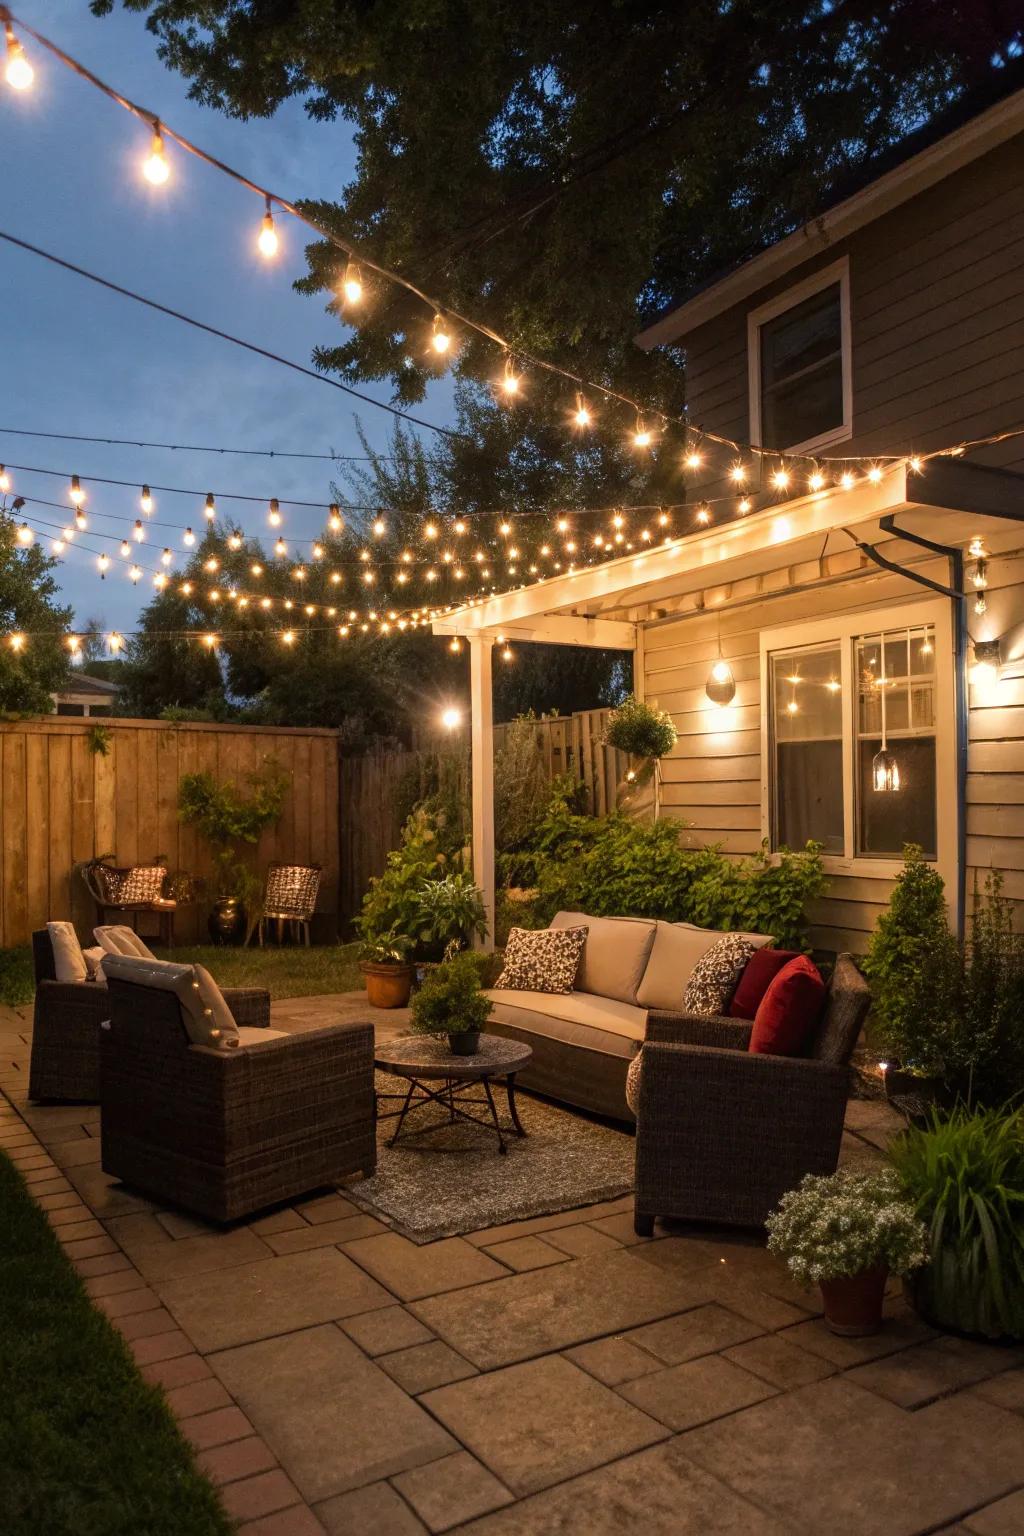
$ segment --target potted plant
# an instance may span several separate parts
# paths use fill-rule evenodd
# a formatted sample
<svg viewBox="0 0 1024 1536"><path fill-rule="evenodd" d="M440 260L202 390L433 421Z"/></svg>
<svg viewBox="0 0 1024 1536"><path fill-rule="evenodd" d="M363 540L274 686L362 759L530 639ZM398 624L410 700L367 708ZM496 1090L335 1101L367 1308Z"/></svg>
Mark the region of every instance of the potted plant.
<svg viewBox="0 0 1024 1536"><path fill-rule="evenodd" d="M604 736L605 744L626 754L631 762L624 781L620 788L620 799L627 802L635 798L638 789L652 781L654 820L658 819L660 808L660 760L672 750L677 740L676 729L669 713L631 695L610 714Z"/></svg>
<svg viewBox="0 0 1024 1536"><path fill-rule="evenodd" d="M368 1001L371 1006L386 1009L403 1007L408 1004L413 978L413 966L407 962L412 940L396 928L365 940L360 953L360 969L365 978Z"/></svg>
<svg viewBox="0 0 1024 1536"><path fill-rule="evenodd" d="M258 920L262 883L255 869L255 849L263 832L280 820L289 779L277 759L267 758L260 769L247 775L248 795L232 782L221 783L208 771L183 775L179 785L178 815L181 821L194 824L213 849L218 893L209 920L210 936L215 943L249 942Z"/></svg>
<svg viewBox="0 0 1024 1536"><path fill-rule="evenodd" d="M423 880L419 890L415 919L418 941L428 952L445 959L467 946L474 936L482 938L487 934L486 914L482 894L469 872L461 871L444 875L440 878Z"/></svg>
<svg viewBox="0 0 1024 1536"><path fill-rule="evenodd" d="M469 952L460 952L447 959L429 973L412 1002L412 1027L415 1032L447 1038L451 1052L457 1055L474 1055L478 1052L480 1034L490 1014L491 1004L481 989L482 965L485 959Z"/></svg>
<svg viewBox="0 0 1024 1536"><path fill-rule="evenodd" d="M930 1255L927 1264L912 1276L907 1289L918 1312L935 1325L990 1337L1024 1338L1024 1112L1015 1107L970 1112L962 1106L947 1115L933 1109L925 1126L908 1129L891 1147L890 1156L905 1194L929 1229Z"/></svg>
<svg viewBox="0 0 1024 1536"><path fill-rule="evenodd" d="M782 1258L798 1283L820 1286L827 1325L837 1334L855 1336L876 1332L881 1324L883 1296L889 1274L908 1275L927 1260L924 1226L891 1168L868 1174L844 1170L830 1176L806 1175L797 1188L788 1192L766 1222L769 1251Z"/></svg>

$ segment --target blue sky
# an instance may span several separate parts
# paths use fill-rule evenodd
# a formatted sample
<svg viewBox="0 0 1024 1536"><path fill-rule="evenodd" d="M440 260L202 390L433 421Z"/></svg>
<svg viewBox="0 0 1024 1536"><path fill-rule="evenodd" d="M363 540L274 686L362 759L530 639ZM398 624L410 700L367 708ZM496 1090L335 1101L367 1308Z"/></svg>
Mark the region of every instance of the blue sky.
<svg viewBox="0 0 1024 1536"><path fill-rule="evenodd" d="M305 270L301 229L278 217L283 253L269 265L254 250L263 209L257 197L168 144L173 177L155 190L140 176L149 141L146 127L25 38L37 77L28 93L0 88L1 228L128 287L308 365L313 345L338 335L338 322L323 311L323 299L295 295L290 283ZM0 242L1 351L0 426L163 441L359 454L354 405L375 446L384 447L391 418L324 386L152 312ZM239 122L187 101L185 80L162 67L141 15L92 18L85 0L20 0L15 12L118 89L225 161L287 197L338 197L354 166L348 125L311 123L295 102L267 121ZM162 484L315 501L328 501L331 465L53 442L0 433L0 462ZM95 571L96 540L89 556L73 551L60 569L61 584L80 624L95 616L107 627L129 629L152 592L149 575L135 589L116 557L104 582ZM153 519L202 528L202 498L159 496ZM93 487L87 511L138 516L138 490ZM56 501L66 500L66 482L12 470L15 489ZM310 538L322 528L321 516L285 510L285 535ZM165 543L180 550L180 536L152 528L142 554L154 566ZM442 389L418 413L439 423L445 419L448 393ZM265 510L255 505L239 515L246 528L266 534ZM91 527L122 535L126 525L96 518ZM387 400L387 387L368 386L367 391Z"/></svg>

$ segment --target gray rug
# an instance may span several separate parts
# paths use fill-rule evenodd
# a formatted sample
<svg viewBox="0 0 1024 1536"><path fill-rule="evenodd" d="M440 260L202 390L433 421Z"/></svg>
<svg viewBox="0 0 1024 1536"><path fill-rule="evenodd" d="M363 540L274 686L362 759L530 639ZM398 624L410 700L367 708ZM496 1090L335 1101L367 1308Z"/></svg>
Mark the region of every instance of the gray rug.
<svg viewBox="0 0 1024 1536"><path fill-rule="evenodd" d="M420 1243L514 1221L597 1203L626 1194L633 1188L635 1139L628 1129L618 1129L520 1091L515 1099L526 1137L507 1136L507 1154L499 1155L495 1133L474 1126L445 1124L412 1143L386 1146L396 1122L382 1119L378 1131L378 1166L373 1178L346 1185L344 1194L368 1212L385 1216L396 1230ZM440 1109L432 1106L418 1110L408 1125L423 1126L440 1117ZM381 1092L402 1091L406 1085L379 1072L376 1081ZM495 1093L503 1124L508 1120L503 1090ZM387 1102L381 1109L398 1107Z"/></svg>

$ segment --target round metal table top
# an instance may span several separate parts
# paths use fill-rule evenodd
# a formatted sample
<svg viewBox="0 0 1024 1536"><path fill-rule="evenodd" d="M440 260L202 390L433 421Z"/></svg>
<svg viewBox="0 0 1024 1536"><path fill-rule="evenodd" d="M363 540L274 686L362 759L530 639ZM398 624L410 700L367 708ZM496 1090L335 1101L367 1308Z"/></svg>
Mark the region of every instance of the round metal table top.
<svg viewBox="0 0 1024 1536"><path fill-rule="evenodd" d="M427 1035L402 1036L379 1044L375 1050L375 1067L397 1076L424 1079L441 1078L445 1079L470 1080L493 1076L502 1077L517 1073L528 1065L532 1057L532 1048L516 1041L483 1033L480 1038L478 1052L470 1057L451 1053L446 1040Z"/></svg>

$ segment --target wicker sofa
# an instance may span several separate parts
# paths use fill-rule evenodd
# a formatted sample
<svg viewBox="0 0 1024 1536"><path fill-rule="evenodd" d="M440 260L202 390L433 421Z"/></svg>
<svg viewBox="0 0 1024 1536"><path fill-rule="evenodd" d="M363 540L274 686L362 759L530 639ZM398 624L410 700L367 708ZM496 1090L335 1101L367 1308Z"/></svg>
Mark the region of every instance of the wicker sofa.
<svg viewBox="0 0 1024 1536"><path fill-rule="evenodd" d="M653 1011L649 1016L639 1084L636 1147L635 1227L639 1235L650 1236L656 1216L760 1226L781 1197L807 1174L830 1174L837 1166L849 1087L849 1060L871 1000L868 986L850 955L839 955L827 988L825 1006L804 1057L749 1053L751 1023L735 1019Z"/></svg>
<svg viewBox="0 0 1024 1536"><path fill-rule="evenodd" d="M36 988L28 1097L33 1100L96 1103L99 1099L100 1024L110 1016L111 1004L107 986L96 982L57 982L55 960L50 934L45 928L32 933L32 945ZM224 996L238 1026L262 1028L270 1024L270 996L266 990L257 988L225 989Z"/></svg>
<svg viewBox="0 0 1024 1536"><path fill-rule="evenodd" d="M360 1171L369 1175L376 1165L372 1024L342 1023L294 1035L239 1026L238 1048L225 1050L191 1042L176 995L110 975L110 1016L100 1033L101 1152L103 1171L145 1192L213 1220L227 1222Z"/></svg>

